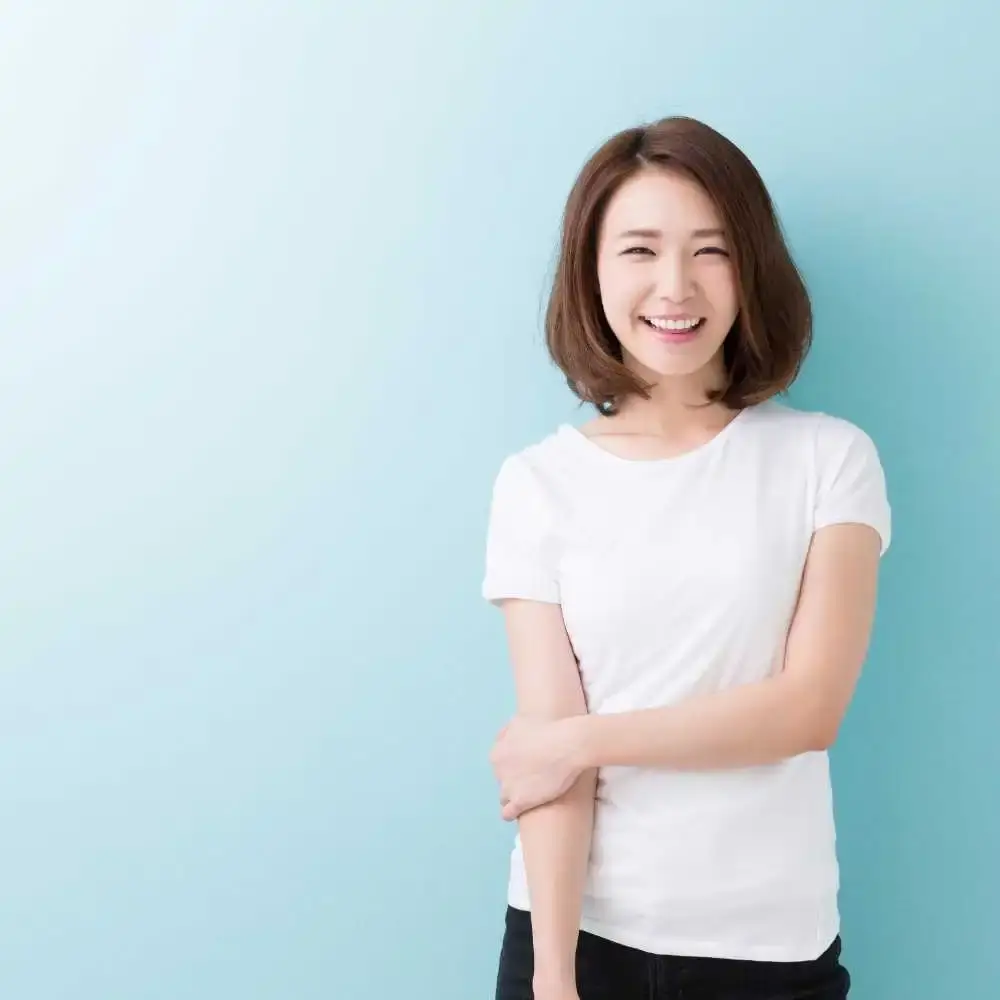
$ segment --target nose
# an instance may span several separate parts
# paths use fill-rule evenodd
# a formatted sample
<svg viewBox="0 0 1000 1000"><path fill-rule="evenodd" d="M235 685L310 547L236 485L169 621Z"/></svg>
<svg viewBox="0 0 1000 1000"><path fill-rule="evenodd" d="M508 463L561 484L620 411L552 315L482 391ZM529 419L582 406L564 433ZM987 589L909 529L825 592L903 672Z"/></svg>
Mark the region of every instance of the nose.
<svg viewBox="0 0 1000 1000"><path fill-rule="evenodd" d="M690 298L694 291L691 270L684 254L678 253L664 253L657 262L656 281L657 294L674 303L681 303Z"/></svg>

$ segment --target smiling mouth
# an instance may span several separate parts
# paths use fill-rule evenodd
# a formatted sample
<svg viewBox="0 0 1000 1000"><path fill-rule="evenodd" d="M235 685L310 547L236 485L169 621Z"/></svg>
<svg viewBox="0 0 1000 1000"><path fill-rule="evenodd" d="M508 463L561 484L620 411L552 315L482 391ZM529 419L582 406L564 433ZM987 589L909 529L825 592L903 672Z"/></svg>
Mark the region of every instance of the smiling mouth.
<svg viewBox="0 0 1000 1000"><path fill-rule="evenodd" d="M660 317L639 316L643 323L656 332L663 333L685 334L694 332L700 329L706 321L704 317L677 320Z"/></svg>

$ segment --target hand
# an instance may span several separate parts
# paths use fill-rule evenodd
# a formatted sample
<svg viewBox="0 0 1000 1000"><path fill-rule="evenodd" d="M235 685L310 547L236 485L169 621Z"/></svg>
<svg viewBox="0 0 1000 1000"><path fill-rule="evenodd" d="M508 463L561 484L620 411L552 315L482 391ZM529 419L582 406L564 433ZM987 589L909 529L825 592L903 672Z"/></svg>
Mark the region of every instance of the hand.
<svg viewBox="0 0 1000 1000"><path fill-rule="evenodd" d="M581 716L546 721L516 715L498 735L490 759L499 784L503 819L509 821L532 809L558 798L571 788L583 769L575 760L575 733Z"/></svg>

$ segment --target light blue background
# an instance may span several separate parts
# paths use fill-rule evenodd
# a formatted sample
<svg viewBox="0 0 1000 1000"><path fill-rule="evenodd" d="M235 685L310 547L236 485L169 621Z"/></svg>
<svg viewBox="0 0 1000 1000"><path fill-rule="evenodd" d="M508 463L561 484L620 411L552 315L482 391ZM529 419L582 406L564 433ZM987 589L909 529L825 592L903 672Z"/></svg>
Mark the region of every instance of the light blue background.
<svg viewBox="0 0 1000 1000"><path fill-rule="evenodd" d="M815 298L818 343L792 401L854 418L877 439L890 480L896 528L869 667L835 756L844 879L845 949L860 1000L989 1000L1000 992L1000 816L997 749L1000 448L996 400L1000 355L996 9L984 3L462 3L66 2L17 0L0 7L0 615L0 996L28 1000L382 1000L492 997L511 829L499 824L485 752L512 703L500 617L478 599L488 489L502 456L581 414L542 353L539 320L563 200L582 160L612 131L673 112L695 114L732 136L765 174Z"/></svg>

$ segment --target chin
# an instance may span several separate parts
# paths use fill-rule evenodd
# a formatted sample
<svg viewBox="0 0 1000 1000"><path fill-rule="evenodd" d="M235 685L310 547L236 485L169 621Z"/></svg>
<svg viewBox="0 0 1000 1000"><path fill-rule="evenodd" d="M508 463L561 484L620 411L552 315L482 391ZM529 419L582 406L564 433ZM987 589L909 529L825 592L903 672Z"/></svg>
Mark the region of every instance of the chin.
<svg viewBox="0 0 1000 1000"><path fill-rule="evenodd" d="M665 378L676 378L693 376L712 365L718 353L701 353L688 357L665 358L662 352L651 353L647 351L637 352L628 351L627 355L631 360L631 364L638 369L640 374L647 373L653 376Z"/></svg>

